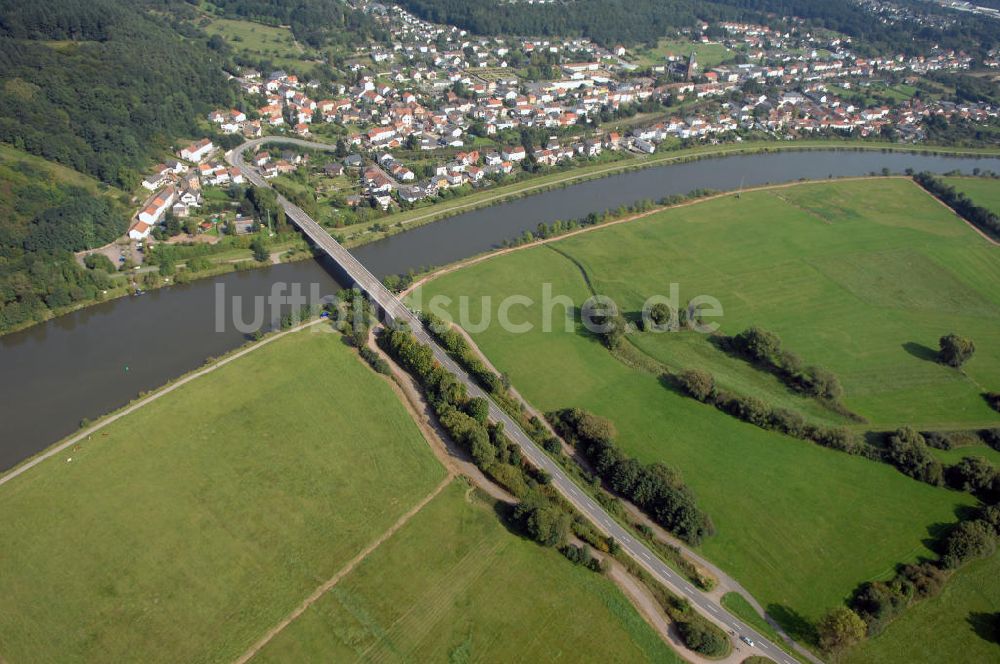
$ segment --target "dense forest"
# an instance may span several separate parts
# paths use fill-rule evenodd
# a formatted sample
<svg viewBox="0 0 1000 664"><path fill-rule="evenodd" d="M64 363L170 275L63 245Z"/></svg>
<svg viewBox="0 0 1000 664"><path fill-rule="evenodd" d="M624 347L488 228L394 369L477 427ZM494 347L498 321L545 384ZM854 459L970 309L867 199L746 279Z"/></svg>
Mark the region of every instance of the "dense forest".
<svg viewBox="0 0 1000 664"><path fill-rule="evenodd" d="M190 10L178 0L152 0L148 3L107 0L0 0L0 140L20 150L68 167L126 191L133 189L148 166L181 137L197 135L195 121L212 107L235 102L235 90L226 82L221 53L208 47L208 38L199 33L183 35L170 25L171 9ZM7 150L0 172L0 331L47 316L50 311L93 299L110 284L107 272L78 266L71 252L104 245L122 234L128 225L125 207L94 183Z"/></svg>
<svg viewBox="0 0 1000 664"><path fill-rule="evenodd" d="M93 176L105 182L128 190L135 186L153 156L163 151L176 137L193 133L195 119L215 106L234 102L236 92L225 82L220 55L207 47L207 41L187 40L135 5L107 0L43 0L29 4L15 0L0 1L0 140Z"/></svg>
<svg viewBox="0 0 1000 664"><path fill-rule="evenodd" d="M969 51L984 52L1000 43L1000 25L951 12L950 16L956 18L955 24L944 31L922 26L908 29L905 24L889 25L879 22L848 0L707 0L701 3L690 0L567 0L571 8L561 3L540 5L479 3L462 0L395 0L401 5L424 19L450 23L479 34L494 34L586 36L605 46L616 44L652 44L670 31L693 26L697 20L710 21L727 20L760 21L768 14L804 18L812 24L846 34L856 40L855 48L863 54L883 51L913 54L933 44ZM927 3L908 3L916 13L943 11Z"/></svg>

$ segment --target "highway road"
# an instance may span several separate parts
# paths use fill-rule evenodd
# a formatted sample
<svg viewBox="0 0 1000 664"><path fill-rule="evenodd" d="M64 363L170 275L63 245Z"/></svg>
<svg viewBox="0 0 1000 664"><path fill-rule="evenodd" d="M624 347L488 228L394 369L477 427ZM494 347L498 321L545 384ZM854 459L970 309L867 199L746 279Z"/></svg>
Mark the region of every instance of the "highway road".
<svg viewBox="0 0 1000 664"><path fill-rule="evenodd" d="M518 445L529 462L552 476L552 483L562 496L602 532L616 540L627 554L661 583L677 595L686 598L699 613L731 635L735 645L747 656L754 654L764 655L781 664L794 664L795 660L787 653L711 599L672 569L641 541L615 520L593 499L582 490L524 431L437 343L412 311L407 307L323 228L300 208L278 194L278 201L284 208L288 217L320 248L328 254L383 311L392 321L406 323L420 342L430 347L436 360L466 386L469 396L487 399L491 420L503 422L506 435ZM227 161L242 170L246 178L256 186L266 187L270 186L254 167L245 162L242 153L268 142L285 142L312 148L332 150L332 146L296 139L266 137L252 140L226 154ZM738 639L743 635L756 644L750 647ZM809 655L811 661L819 663L819 659Z"/></svg>

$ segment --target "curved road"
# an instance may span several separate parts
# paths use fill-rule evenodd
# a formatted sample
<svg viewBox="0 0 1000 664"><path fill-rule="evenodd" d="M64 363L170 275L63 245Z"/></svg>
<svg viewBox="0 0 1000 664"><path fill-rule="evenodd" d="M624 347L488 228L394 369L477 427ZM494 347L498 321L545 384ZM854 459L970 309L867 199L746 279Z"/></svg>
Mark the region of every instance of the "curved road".
<svg viewBox="0 0 1000 664"><path fill-rule="evenodd" d="M576 485L557 463L546 454L523 430L518 423L499 407L457 363L439 346L416 316L351 254L300 208L278 193L277 199L290 219L319 247L329 254L392 321L407 324L419 341L431 348L435 359L465 385L469 395L487 399L491 420L503 422L506 435L521 447L524 455L534 466L547 472L552 478L552 484L564 498L606 535L614 538L627 554L661 583L677 595L686 598L699 613L726 631L750 638L755 644L746 655L761 654L780 664L795 664L795 660L783 650L710 598L673 570L645 545L615 520L594 500ZM335 150L334 146L292 138L264 137L249 141L227 153L225 158L233 165L239 167L250 182L261 187L270 186L254 167L246 163L243 156L244 152L269 142L293 144L314 149ZM747 646L734 638L734 644L746 652ZM816 657L808 656L812 662L821 662Z"/></svg>

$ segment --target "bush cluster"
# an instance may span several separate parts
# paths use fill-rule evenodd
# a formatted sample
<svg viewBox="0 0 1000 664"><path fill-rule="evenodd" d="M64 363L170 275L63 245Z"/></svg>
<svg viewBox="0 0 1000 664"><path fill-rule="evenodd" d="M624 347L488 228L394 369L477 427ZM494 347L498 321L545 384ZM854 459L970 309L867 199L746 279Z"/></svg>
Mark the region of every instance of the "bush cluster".
<svg viewBox="0 0 1000 664"><path fill-rule="evenodd" d="M660 463L644 465L637 460L626 456L613 442L616 434L613 424L606 419L578 409L564 409L547 415L557 432L574 445L592 464L596 473L605 480L613 491L632 501L658 523L686 542L696 545L715 532L709 516L697 508L693 494L674 470Z"/></svg>
<svg viewBox="0 0 1000 664"><path fill-rule="evenodd" d="M905 474L913 478L937 486L944 485L944 468L940 461L936 459L930 451L923 436L918 432L909 427L902 427L889 436L883 455L883 459Z"/></svg>
<svg viewBox="0 0 1000 664"><path fill-rule="evenodd" d="M793 351L783 348L781 339L775 333L753 326L734 336L725 338L722 343L723 348L773 372L787 384L796 389L812 396L837 401L843 394L843 389L837 377L832 372L817 366L805 366L802 360Z"/></svg>
<svg viewBox="0 0 1000 664"><path fill-rule="evenodd" d="M941 557L935 562L929 561L901 566L894 577L887 581L866 582L857 588L848 602L849 607L864 623L866 636L872 637L878 635L896 618L915 602L938 595L950 572L973 560L993 555L1000 536L1000 507L992 503L980 508L972 518L961 521L949 530L936 545Z"/></svg>

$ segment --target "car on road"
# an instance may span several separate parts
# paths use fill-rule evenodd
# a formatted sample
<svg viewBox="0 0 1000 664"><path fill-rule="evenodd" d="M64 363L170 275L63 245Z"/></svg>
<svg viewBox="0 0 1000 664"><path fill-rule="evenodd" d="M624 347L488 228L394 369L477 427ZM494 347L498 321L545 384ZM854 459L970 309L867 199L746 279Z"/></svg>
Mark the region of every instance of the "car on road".
<svg viewBox="0 0 1000 664"><path fill-rule="evenodd" d="M754 642L750 637L744 635L740 637L743 642L752 647L756 644Z"/></svg>

